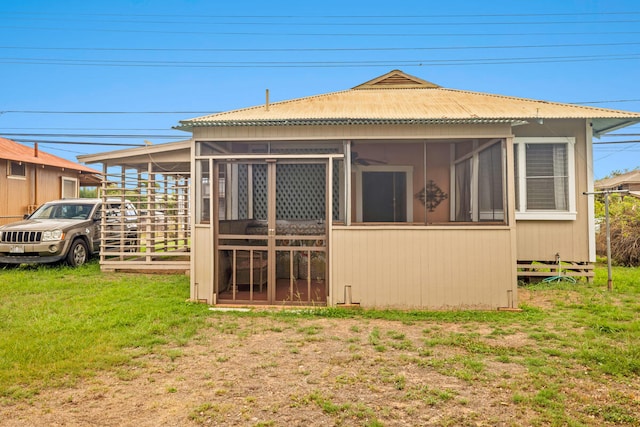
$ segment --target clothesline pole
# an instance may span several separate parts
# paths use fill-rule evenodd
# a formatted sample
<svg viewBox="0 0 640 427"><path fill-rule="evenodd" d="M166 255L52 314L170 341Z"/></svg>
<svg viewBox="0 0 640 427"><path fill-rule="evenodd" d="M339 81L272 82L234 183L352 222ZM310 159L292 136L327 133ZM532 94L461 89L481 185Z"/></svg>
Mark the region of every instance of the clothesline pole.
<svg viewBox="0 0 640 427"><path fill-rule="evenodd" d="M611 257L611 246L610 229L609 206L609 195L613 193L628 193L628 190L602 190L604 191L592 192L584 192L583 195L604 195L605 203L605 216L606 238L607 264L608 277L607 284L607 290L612 292L613 286L612 274Z"/></svg>

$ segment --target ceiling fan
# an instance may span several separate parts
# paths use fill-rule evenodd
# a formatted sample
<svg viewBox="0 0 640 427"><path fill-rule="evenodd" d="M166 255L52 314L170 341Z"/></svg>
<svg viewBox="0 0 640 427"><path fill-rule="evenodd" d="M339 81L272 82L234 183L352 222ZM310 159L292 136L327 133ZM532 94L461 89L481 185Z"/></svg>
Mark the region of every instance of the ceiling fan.
<svg viewBox="0 0 640 427"><path fill-rule="evenodd" d="M355 165L368 166L378 164L376 165L386 164L387 162L374 159L360 157L356 151L352 151L351 154L351 163Z"/></svg>

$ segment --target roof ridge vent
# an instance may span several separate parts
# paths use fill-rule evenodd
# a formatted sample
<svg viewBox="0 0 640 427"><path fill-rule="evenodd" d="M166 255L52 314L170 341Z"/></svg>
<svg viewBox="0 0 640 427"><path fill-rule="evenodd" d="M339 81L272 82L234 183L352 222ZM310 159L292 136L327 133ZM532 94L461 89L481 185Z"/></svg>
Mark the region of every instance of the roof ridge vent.
<svg viewBox="0 0 640 427"><path fill-rule="evenodd" d="M440 86L430 82L408 74L400 70L394 70L392 71L355 87L352 89L368 89L391 88L439 88Z"/></svg>

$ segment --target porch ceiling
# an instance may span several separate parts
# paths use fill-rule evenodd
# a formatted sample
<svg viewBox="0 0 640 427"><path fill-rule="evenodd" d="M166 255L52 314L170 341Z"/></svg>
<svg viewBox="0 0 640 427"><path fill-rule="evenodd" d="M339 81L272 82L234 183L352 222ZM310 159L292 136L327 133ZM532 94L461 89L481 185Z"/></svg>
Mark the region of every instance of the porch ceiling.
<svg viewBox="0 0 640 427"><path fill-rule="evenodd" d="M77 157L79 161L89 164L102 163L108 167L113 166L123 166L129 169L134 169L147 171L150 164L154 172L158 173L169 172L189 172L190 168L191 148L191 140L175 142L148 146L136 148L119 150L94 154L82 155Z"/></svg>

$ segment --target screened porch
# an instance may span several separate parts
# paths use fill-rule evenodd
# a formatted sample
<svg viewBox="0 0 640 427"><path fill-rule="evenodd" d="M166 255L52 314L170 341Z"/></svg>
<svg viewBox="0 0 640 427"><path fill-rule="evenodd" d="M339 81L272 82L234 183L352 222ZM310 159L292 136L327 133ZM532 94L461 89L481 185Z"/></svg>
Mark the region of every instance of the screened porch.
<svg viewBox="0 0 640 427"><path fill-rule="evenodd" d="M333 142L288 141L253 144L245 143L196 142L195 224L211 243L212 289L217 303L235 303L325 305L330 301L331 258L330 254L332 231L334 227L419 228L434 226L506 226L506 139L482 139L417 141L395 140Z"/></svg>

